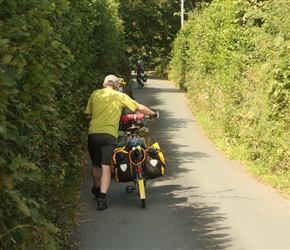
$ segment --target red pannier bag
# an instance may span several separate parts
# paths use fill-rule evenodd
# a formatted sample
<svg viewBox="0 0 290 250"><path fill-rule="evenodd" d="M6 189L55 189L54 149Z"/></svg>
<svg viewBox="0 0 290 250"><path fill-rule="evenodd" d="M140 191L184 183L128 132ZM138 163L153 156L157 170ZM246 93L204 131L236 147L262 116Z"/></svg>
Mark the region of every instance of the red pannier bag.
<svg viewBox="0 0 290 250"><path fill-rule="evenodd" d="M137 113L130 113L128 114L122 115L120 122L120 124L124 125L128 125L130 126L134 125L143 127L145 124L145 118L144 114L140 113L136 114Z"/></svg>

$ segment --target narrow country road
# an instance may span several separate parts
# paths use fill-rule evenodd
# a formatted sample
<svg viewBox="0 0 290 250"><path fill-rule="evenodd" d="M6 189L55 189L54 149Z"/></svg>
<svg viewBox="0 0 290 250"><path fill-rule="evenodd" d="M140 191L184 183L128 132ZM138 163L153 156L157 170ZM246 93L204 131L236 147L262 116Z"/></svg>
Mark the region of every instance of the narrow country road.
<svg viewBox="0 0 290 250"><path fill-rule="evenodd" d="M77 225L79 245L79 250L108 249L290 249L290 201L283 199L272 189L255 180L243 170L242 166L229 160L225 155L218 151L212 143L207 140L191 112L185 94L168 81L150 75L144 89L138 89L134 84L134 94L138 102L160 111L160 118L148 124L151 131L151 143L158 141L166 156L166 172L164 176L147 182L146 191L146 209L142 208L137 192L130 194L125 193L125 187L132 183L119 183L113 180L107 198L109 208L104 211L98 211L96 201L90 191L92 184L88 166L86 178L83 185L81 200L82 207Z"/></svg>

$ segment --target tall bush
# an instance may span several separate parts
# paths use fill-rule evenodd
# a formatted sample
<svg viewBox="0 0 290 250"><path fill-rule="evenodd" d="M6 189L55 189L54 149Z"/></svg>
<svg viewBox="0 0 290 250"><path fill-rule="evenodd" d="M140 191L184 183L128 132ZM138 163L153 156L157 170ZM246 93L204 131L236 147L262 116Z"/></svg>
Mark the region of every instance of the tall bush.
<svg viewBox="0 0 290 250"><path fill-rule="evenodd" d="M126 61L121 22L117 16L118 5L112 0L95 1L91 0L81 1L49 0L0 1L1 26L0 33L0 162L0 249L24 249L28 248L47 249L69 248L70 227L73 223L77 195L83 170L83 152L85 145L86 123L83 114L87 99L92 91L100 87L107 71L117 73L121 70L119 58L123 58L123 65L126 65ZM122 70L131 70L123 66Z"/></svg>
<svg viewBox="0 0 290 250"><path fill-rule="evenodd" d="M260 176L279 189L290 194L289 175L289 164L290 148L289 144L290 108L289 34L290 20L287 14L290 10L290 1L246 1L216 0L209 4L204 4L192 13L189 20L175 41L171 63L170 78L189 91L195 107L195 111L212 138L216 140L221 147L226 150L236 159L246 162L252 172ZM179 76L180 72L186 72L185 79ZM186 43L186 47L179 45Z"/></svg>

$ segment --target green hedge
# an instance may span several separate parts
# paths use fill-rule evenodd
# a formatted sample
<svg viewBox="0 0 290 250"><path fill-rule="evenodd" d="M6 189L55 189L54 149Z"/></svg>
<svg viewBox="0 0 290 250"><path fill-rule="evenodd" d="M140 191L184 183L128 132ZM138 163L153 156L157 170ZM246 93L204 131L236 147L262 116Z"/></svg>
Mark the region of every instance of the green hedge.
<svg viewBox="0 0 290 250"><path fill-rule="evenodd" d="M102 86L102 81L107 73L125 74L130 71L125 54L122 22L117 18L118 5L112 0L95 1L91 0L78 1L54 0L5 0L0 2L0 136L0 249L50 249L69 248L71 226L74 222L74 213L83 170L87 123L84 118L83 113L87 99L93 90Z"/></svg>
<svg viewBox="0 0 290 250"><path fill-rule="evenodd" d="M170 79L177 83L189 92L196 114L211 138L223 149L228 151L233 158L243 162L247 165L251 172L275 186L280 191L290 195L290 159L290 70L289 66L290 60L290 35L289 31L290 23L289 15L290 11L290 2L286 0L276 1L243 1L217 0L209 4L200 5L198 9L192 13L184 28L180 32L175 42L170 67Z"/></svg>

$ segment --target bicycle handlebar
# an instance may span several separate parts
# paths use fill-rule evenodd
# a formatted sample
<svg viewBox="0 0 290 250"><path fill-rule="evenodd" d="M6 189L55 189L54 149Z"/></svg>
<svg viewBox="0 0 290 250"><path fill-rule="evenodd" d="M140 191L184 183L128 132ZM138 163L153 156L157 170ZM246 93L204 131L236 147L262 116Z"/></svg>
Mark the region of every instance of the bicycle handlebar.
<svg viewBox="0 0 290 250"><path fill-rule="evenodd" d="M146 119L151 120L158 118L159 118L159 111L156 111L155 114L150 116L151 115L145 115Z"/></svg>

